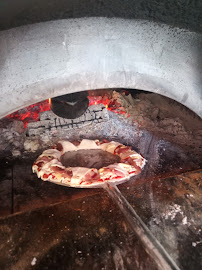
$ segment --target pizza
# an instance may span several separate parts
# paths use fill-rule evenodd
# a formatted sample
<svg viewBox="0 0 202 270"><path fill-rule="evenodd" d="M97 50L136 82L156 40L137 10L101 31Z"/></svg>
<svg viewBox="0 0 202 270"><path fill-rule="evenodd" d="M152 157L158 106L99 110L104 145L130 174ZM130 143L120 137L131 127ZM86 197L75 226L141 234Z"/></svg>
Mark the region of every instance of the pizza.
<svg viewBox="0 0 202 270"><path fill-rule="evenodd" d="M32 167L33 172L37 174L38 177L45 181L49 181L58 184L65 185L71 187L81 187L83 188L98 187L107 182L119 184L124 182L133 176L139 174L143 168L146 162L146 160L129 146L126 146L118 142L105 140L101 141L97 140L92 140L82 139L84 140L71 142L69 141L59 141L53 148L46 150L37 158ZM80 150L90 150L92 149L102 150L118 156L119 156L120 162L109 165L100 169L80 167L65 167L60 160L65 153Z"/></svg>

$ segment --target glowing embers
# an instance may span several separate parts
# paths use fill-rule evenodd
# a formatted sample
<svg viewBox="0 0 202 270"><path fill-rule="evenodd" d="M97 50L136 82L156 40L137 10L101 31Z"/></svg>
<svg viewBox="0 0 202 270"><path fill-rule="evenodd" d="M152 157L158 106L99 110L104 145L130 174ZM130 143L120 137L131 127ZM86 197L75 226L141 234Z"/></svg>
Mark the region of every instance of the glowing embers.
<svg viewBox="0 0 202 270"><path fill-rule="evenodd" d="M6 118L11 118L15 120L19 120L23 121L25 128L26 128L28 123L31 121L38 121L39 119L39 114L40 112L49 111L50 109L50 105L48 100L46 100L29 106L23 109L17 111L7 116Z"/></svg>
<svg viewBox="0 0 202 270"><path fill-rule="evenodd" d="M89 106L93 105L102 104L110 111L123 115L126 117L130 116L127 112L124 107L124 98L128 96L128 92L126 91L116 92L118 91L108 91L107 93L100 95L91 95L91 91L89 91L89 97L88 95L89 102ZM17 111L7 116L7 118L24 121L23 122L26 129L28 123L30 122L39 121L39 113L42 112L46 111L50 111L51 100L50 98L46 100L29 106L23 109Z"/></svg>
<svg viewBox="0 0 202 270"><path fill-rule="evenodd" d="M125 110L119 99L120 96L124 95L128 95L127 91L122 91L122 93L121 94L117 93L119 92L113 91L111 95L107 94L102 95L98 96L88 96L89 102L89 106L99 104L103 104L109 110L115 113L122 114L126 114L126 117L130 117L129 116Z"/></svg>

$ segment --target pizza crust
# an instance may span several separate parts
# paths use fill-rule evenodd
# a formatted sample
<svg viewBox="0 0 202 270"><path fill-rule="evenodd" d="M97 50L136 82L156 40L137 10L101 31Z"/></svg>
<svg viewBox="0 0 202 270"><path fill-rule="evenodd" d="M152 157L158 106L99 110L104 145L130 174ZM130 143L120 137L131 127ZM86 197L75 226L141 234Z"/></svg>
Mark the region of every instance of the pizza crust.
<svg viewBox="0 0 202 270"><path fill-rule="evenodd" d="M71 187L89 188L94 187L98 187L103 185L107 182L119 184L124 182L133 176L139 174L143 168L146 162L144 158L130 147L124 145L118 142L111 141L111 142L106 141L92 140L83 139L81 142L77 142L61 141L52 149L45 150L38 158L34 163L32 167L33 172L37 174L38 178L40 178L45 181L49 181L54 183L63 185ZM82 150L86 150L97 149L109 152L109 153L120 156L120 162L112 164L106 167L101 168L98 170L95 168L73 167L64 167L61 162L61 158L66 152Z"/></svg>

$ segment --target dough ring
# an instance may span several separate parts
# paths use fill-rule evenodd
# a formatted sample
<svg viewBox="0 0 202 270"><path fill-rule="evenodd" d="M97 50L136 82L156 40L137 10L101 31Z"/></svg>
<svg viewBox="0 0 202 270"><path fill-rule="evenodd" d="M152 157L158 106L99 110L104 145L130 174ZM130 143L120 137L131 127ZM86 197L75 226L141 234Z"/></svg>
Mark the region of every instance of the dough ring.
<svg viewBox="0 0 202 270"><path fill-rule="evenodd" d="M146 162L146 160L139 154L133 150L128 146L126 146L118 142L112 141L110 142L105 140L101 141L97 140L90 140L84 139L79 142L60 141L57 145L50 149L44 151L33 164L32 169L37 175L38 177L45 181L49 181L58 184L65 185L71 187L80 187L85 188L98 187L102 185L107 181L111 183L119 184L124 182L131 178L131 177L140 173ZM98 169L94 168L76 167L66 167L62 165L61 158L66 152L82 150L89 150L94 149L106 151L112 154L120 157L120 162L112 164L108 166Z"/></svg>

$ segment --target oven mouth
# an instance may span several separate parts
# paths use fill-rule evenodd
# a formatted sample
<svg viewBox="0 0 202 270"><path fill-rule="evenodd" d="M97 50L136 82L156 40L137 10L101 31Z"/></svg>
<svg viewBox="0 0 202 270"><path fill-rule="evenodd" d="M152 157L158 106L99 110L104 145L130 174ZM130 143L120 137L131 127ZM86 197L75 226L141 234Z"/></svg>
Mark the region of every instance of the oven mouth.
<svg viewBox="0 0 202 270"><path fill-rule="evenodd" d="M79 167L94 168L99 169L103 167L105 167L111 164L118 163L120 162L120 157L116 155L114 155L106 151L101 150L97 149L91 149L89 150L82 150L67 152L61 157L61 162L63 166L68 167Z"/></svg>

